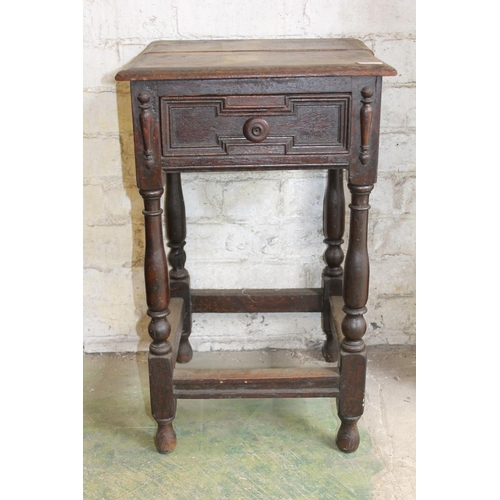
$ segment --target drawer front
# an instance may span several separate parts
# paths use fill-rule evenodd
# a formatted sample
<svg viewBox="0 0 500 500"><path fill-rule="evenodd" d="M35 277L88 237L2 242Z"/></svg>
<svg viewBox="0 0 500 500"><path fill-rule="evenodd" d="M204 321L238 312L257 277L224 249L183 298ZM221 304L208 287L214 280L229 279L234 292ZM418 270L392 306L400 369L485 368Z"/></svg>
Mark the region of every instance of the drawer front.
<svg viewBox="0 0 500 500"><path fill-rule="evenodd" d="M224 158L255 155L254 160L258 163L258 158L285 157L300 155L347 155L349 138L350 94L329 94L265 95L249 95L192 97L162 97L160 102L162 145L162 156L168 159L196 157L211 157L213 162L218 156L224 164Z"/></svg>

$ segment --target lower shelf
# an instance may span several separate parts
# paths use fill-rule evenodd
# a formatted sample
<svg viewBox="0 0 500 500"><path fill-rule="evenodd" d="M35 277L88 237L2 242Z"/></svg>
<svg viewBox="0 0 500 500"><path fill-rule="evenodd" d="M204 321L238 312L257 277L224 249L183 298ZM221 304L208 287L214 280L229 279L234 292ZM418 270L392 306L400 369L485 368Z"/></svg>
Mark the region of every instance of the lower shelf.
<svg viewBox="0 0 500 500"><path fill-rule="evenodd" d="M306 397L337 397L339 393L339 375L337 367L325 368L321 367L305 368L261 368L248 370L218 369L202 369L188 370L184 369L178 373L174 373L174 397L188 399L255 398L283 398Z"/></svg>
<svg viewBox="0 0 500 500"><path fill-rule="evenodd" d="M172 323L172 333L170 339L172 343L172 354L168 356L173 360L173 375L174 397L181 399L261 398L335 397L339 396L340 377L337 363L327 363L290 366L289 362L278 361L279 355L270 366L260 366L250 368L230 367L220 368L216 361L212 364L213 368L197 368L195 360L180 366L175 363L182 329L182 319L184 315L184 302L182 298L172 298L170 305L172 313L169 317ZM272 291L254 290L248 293L224 291L221 297L211 291L202 291L196 296L201 300L200 305L206 299L208 304L215 304L222 296L231 307L219 307L226 312L240 307L247 308L250 299L254 299L261 305L272 298L268 310L274 309L278 303L283 310L293 308L296 299L309 298L305 302L307 307L312 310L321 304L323 291L314 289L302 289L298 290L289 290L276 297ZM336 330L336 325L332 323L332 327Z"/></svg>

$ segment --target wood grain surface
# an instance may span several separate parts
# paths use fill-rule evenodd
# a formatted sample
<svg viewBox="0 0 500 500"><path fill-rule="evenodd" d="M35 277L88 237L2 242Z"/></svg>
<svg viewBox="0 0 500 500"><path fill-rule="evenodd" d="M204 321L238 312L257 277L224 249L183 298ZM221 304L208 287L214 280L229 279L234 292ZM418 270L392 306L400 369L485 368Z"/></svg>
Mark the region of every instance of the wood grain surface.
<svg viewBox="0 0 500 500"><path fill-rule="evenodd" d="M143 80L167 80L208 78L212 79L223 78L281 77L308 76L396 76L396 71L392 67L375 58L372 51L360 41L346 38L339 39L247 40L187 41L158 41L151 44L134 60L115 76L118 81Z"/></svg>

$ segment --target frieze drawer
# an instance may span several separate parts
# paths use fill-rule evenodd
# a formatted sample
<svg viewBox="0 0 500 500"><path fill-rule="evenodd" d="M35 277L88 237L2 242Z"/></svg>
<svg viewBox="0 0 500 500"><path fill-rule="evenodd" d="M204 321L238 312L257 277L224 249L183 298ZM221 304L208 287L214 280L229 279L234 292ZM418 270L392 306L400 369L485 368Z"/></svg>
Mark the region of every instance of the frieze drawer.
<svg viewBox="0 0 500 500"><path fill-rule="evenodd" d="M175 164L174 158L203 157L205 162L211 156L211 164L218 156L222 164L227 157L259 156L263 158L282 157L297 155L338 155L347 157L349 140L350 94L334 94L310 95L301 94L295 95L214 96L182 98L162 97L160 103L162 132L162 156ZM258 158L253 158L254 162L259 163Z"/></svg>

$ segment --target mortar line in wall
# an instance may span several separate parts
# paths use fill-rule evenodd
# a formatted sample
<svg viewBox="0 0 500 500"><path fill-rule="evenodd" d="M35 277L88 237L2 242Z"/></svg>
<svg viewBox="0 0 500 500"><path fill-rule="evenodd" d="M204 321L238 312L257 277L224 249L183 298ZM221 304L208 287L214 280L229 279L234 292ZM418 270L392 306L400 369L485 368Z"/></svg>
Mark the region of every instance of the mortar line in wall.
<svg viewBox="0 0 500 500"><path fill-rule="evenodd" d="M395 134L405 134L410 133L415 134L416 132L416 127L414 126L408 127L404 129L398 128L392 128L385 126L384 125L383 130L380 131L380 135Z"/></svg>
<svg viewBox="0 0 500 500"><path fill-rule="evenodd" d="M376 222L397 220L398 221L410 221L416 218L416 215L414 214L403 212L398 214L392 215L384 215L376 212L369 222L369 224L376 224Z"/></svg>
<svg viewBox="0 0 500 500"><path fill-rule="evenodd" d="M412 135L416 133L416 127L408 127L403 129L399 128L397 128L391 129L386 127L385 130L380 132L380 135L400 134L404 135L405 134L412 134Z"/></svg>
<svg viewBox="0 0 500 500"><path fill-rule="evenodd" d="M416 81L406 82L392 82L386 81L388 82L384 82L384 89L391 88L408 88L408 89L417 87L416 86Z"/></svg>
<svg viewBox="0 0 500 500"><path fill-rule="evenodd" d="M304 0L303 3L303 18L305 21L303 28L303 34L305 35L309 31L311 23L310 16L309 17L310 6L311 0Z"/></svg>
<svg viewBox="0 0 500 500"><path fill-rule="evenodd" d="M387 181L391 181L396 182L400 179L405 181L416 178L416 170L411 171L391 172L390 171L386 172L380 172L379 170L378 177L378 183L381 179ZM373 208L376 209L375 205Z"/></svg>
<svg viewBox="0 0 500 500"><path fill-rule="evenodd" d="M110 138L115 139L120 139L120 137L124 134L120 132L99 132L97 133L85 133L83 134L83 138L88 139L106 139ZM134 131L130 131L129 134L132 135Z"/></svg>
<svg viewBox="0 0 500 500"><path fill-rule="evenodd" d="M406 293L392 294L384 293L374 294L379 298L385 299L402 298L416 298L416 294L412 292L413 293Z"/></svg>
<svg viewBox="0 0 500 500"><path fill-rule="evenodd" d="M409 40L416 41L416 32L385 32L365 33L361 34L346 32L348 33L336 33L330 37L339 38L354 38L359 39L363 41L367 40L380 41L396 41Z"/></svg>
<svg viewBox="0 0 500 500"><path fill-rule="evenodd" d="M94 87L90 86L92 87L83 87L83 92L86 93L94 94L99 93L127 93L124 91L117 91L116 87L110 86L109 87L105 86L100 86Z"/></svg>
<svg viewBox="0 0 500 500"><path fill-rule="evenodd" d="M303 37L317 39L340 38L354 38L362 40L387 41L396 41L409 40L416 41L416 32L389 32L361 33L346 32L344 33L327 33L319 35L314 33L310 33L292 34L277 37L269 36L262 39L295 39ZM95 47L102 47L102 44L108 43L112 44L117 43L124 45L141 45L145 46L153 42L158 41L158 37L146 38L137 38L103 37L95 39L84 40L84 45ZM248 40L256 38L250 35L236 38L228 36L186 35L182 35L178 33L178 37L167 39L170 41L195 40ZM305 4L310 3L310 0L306 0Z"/></svg>

